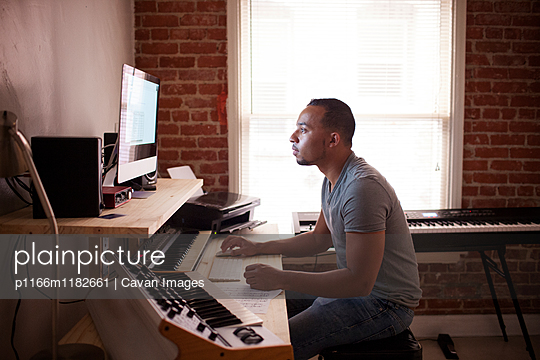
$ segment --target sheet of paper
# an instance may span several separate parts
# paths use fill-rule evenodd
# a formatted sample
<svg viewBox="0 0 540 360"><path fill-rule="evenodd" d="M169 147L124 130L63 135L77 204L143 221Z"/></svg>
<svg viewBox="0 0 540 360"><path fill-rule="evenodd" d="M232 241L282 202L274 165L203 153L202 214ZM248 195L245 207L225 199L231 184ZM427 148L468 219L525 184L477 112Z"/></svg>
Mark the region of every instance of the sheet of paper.
<svg viewBox="0 0 540 360"><path fill-rule="evenodd" d="M168 168L167 170L169 174L169 176L173 179L196 179L196 177L192 170L191 170L190 166L179 166L181 167ZM194 196L200 196L204 195L204 191L200 188L195 192Z"/></svg>
<svg viewBox="0 0 540 360"><path fill-rule="evenodd" d="M253 313L263 314L267 313L269 305L271 300L281 293L282 290L263 291L251 289L249 285L245 284L233 283L227 282L225 283L215 283L218 287Z"/></svg>

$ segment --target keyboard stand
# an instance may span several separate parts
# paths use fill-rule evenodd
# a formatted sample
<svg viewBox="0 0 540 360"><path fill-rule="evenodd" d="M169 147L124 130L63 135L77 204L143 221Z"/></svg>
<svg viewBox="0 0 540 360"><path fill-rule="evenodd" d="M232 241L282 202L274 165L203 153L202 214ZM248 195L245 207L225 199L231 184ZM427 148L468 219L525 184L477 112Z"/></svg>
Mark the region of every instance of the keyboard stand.
<svg viewBox="0 0 540 360"><path fill-rule="evenodd" d="M535 354L519 303L511 277L508 268L505 257L506 249L506 245L500 245L496 250L501 264L502 272L498 267L494 260L487 256L484 251L479 251L482 261L487 280L489 286L497 316L502 333L505 342L508 342L508 338L504 322L491 275L491 270L505 279L509 290L510 294L523 335L526 344L526 348L532 360L536 360Z"/></svg>

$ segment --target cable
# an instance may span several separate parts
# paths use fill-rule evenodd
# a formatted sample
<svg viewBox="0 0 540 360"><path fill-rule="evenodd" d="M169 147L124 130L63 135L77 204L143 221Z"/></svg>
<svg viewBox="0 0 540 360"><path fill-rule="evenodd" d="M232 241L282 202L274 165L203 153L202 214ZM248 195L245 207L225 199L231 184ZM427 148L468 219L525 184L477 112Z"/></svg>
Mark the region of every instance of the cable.
<svg viewBox="0 0 540 360"><path fill-rule="evenodd" d="M12 178L18 183L18 185L30 194L31 194L31 190L30 186L25 183L25 182L20 179L22 176L23 175L19 175Z"/></svg>
<svg viewBox="0 0 540 360"><path fill-rule="evenodd" d="M5 181L10 188L16 196L28 205L32 205L32 203L28 201L19 193L14 184L12 184L9 180L10 178L5 178ZM13 182L13 178L10 179L12 179Z"/></svg>
<svg viewBox="0 0 540 360"><path fill-rule="evenodd" d="M117 162L115 160L110 166L106 166L104 169L103 174L103 179L107 173L115 166Z"/></svg>
<svg viewBox="0 0 540 360"><path fill-rule="evenodd" d="M23 177L23 175L18 175L13 177L19 186L25 190L29 193L33 190L30 189L30 186L23 181L22 182L21 177Z"/></svg>
<svg viewBox="0 0 540 360"><path fill-rule="evenodd" d="M11 338L11 347L14 353L17 360L20 360L20 358L14 344L14 340L16 328L16 320L20 306L22 301L21 298L19 298L17 304L14 315L12 323Z"/></svg>
<svg viewBox="0 0 540 360"><path fill-rule="evenodd" d="M59 301L59 304L64 305L68 304L72 304L80 302L83 302L87 300L83 299L78 299L80 300L66 301Z"/></svg>
<svg viewBox="0 0 540 360"><path fill-rule="evenodd" d="M144 190L144 187L141 185L136 183L136 182L129 180L131 181L128 181L130 185L133 189L135 191L140 191Z"/></svg>
<svg viewBox="0 0 540 360"><path fill-rule="evenodd" d="M16 349L14 342L16 327L16 322L18 313L22 300L22 295L19 289L16 289L19 296L15 310L12 322L11 337L10 344L11 342L11 347L14 353L17 360L21 360ZM14 263L13 265L15 254L15 250L17 247L21 237L18 237L13 249L12 254L11 260L10 273L13 284L15 284L14 269Z"/></svg>

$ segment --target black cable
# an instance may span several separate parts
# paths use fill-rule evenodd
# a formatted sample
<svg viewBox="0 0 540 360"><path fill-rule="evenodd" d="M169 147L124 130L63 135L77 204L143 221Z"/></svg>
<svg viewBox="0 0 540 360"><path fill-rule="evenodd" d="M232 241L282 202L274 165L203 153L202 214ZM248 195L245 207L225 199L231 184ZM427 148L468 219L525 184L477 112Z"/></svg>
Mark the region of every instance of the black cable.
<svg viewBox="0 0 540 360"><path fill-rule="evenodd" d="M84 302L86 300L84 299L78 299L80 300L66 301L59 301L59 304L64 305L68 304L72 304L80 302Z"/></svg>
<svg viewBox="0 0 540 360"><path fill-rule="evenodd" d="M5 181L10 188L17 197L18 197L24 202L29 205L32 205L32 203L28 201L19 193L14 184L12 184L8 179L10 178L5 178Z"/></svg>
<svg viewBox="0 0 540 360"><path fill-rule="evenodd" d="M17 304L13 318L12 324L11 337L11 346L17 360L21 359L20 358L14 344L14 340L16 328L16 321L19 309L22 301L21 298L19 298Z"/></svg>
<svg viewBox="0 0 540 360"><path fill-rule="evenodd" d="M129 181L129 185L131 186L134 191L140 191L144 190L144 187L142 185L138 184L137 183L133 181Z"/></svg>
<svg viewBox="0 0 540 360"><path fill-rule="evenodd" d="M21 175L18 176L13 177L13 179L17 182L19 186L29 193L31 193L31 189L30 186L20 179L21 177Z"/></svg>

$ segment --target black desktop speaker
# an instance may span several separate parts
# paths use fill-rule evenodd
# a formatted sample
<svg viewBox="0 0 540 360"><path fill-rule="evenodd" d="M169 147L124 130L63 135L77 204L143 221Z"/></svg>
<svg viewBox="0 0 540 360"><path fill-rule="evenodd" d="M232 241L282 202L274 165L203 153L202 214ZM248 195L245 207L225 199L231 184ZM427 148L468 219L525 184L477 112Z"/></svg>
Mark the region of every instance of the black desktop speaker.
<svg viewBox="0 0 540 360"><path fill-rule="evenodd" d="M102 142L100 137L57 137L37 136L31 138L31 143L34 162L56 217L61 218L88 217L96 217L100 215L103 207L102 194ZM42 218L46 217L35 189L32 194L33 200L33 218Z"/></svg>

